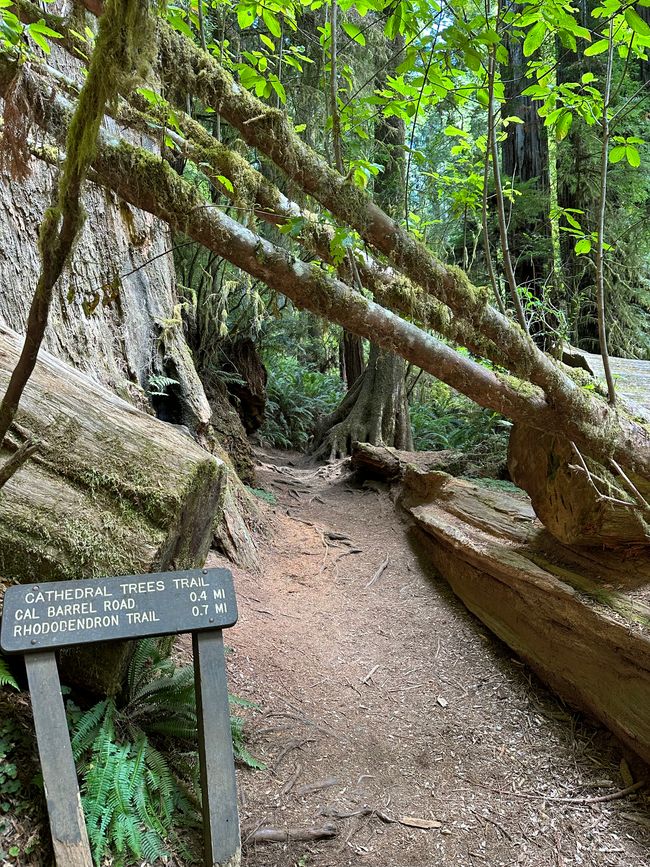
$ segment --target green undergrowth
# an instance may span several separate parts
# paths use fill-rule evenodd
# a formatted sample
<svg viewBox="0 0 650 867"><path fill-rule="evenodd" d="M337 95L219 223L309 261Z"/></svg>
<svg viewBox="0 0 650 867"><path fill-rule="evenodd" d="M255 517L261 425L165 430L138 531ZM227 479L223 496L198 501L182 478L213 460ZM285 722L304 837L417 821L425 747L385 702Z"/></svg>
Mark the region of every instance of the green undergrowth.
<svg viewBox="0 0 650 867"><path fill-rule="evenodd" d="M429 450L452 449L468 452L485 450L488 445L493 452L504 452L507 444L511 423L496 413L480 407L442 382L428 376L422 378L411 397L410 414L415 450Z"/></svg>
<svg viewBox="0 0 650 867"><path fill-rule="evenodd" d="M277 504L277 499L276 495L272 492L268 491L264 489L251 487L246 485L246 489L252 494L256 497L271 505Z"/></svg>
<svg viewBox="0 0 650 867"><path fill-rule="evenodd" d="M81 781L82 800L95 865L101 865L107 857L115 867L143 863L154 864L172 855L189 864L199 860L200 792L197 741L197 717L193 666L177 667L160 642L149 639L139 642L130 665L124 692L119 700L105 699L84 711L69 699L67 706L73 752ZM231 728L235 758L251 768L264 768L246 748L243 718L231 716ZM231 703L248 708L257 707L242 699L231 697Z"/></svg>
<svg viewBox="0 0 650 867"><path fill-rule="evenodd" d="M266 419L260 431L260 439L277 448L306 450L319 419L334 410L344 396L344 387L338 374L319 372L314 365L300 363L295 357L277 353L268 369Z"/></svg>

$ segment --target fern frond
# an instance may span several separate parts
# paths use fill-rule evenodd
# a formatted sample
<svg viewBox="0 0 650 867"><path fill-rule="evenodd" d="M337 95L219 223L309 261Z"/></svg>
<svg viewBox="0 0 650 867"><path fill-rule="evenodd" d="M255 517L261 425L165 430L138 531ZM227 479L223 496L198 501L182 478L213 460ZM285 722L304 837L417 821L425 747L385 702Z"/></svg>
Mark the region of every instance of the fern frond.
<svg viewBox="0 0 650 867"><path fill-rule="evenodd" d="M11 686L18 691L19 687L9 668L8 664L5 658L0 653L0 686Z"/></svg>
<svg viewBox="0 0 650 867"><path fill-rule="evenodd" d="M91 708L82 715L76 724L71 741L73 755L76 762L83 753L92 746L98 731L104 719L108 704L108 700L103 700Z"/></svg>
<svg viewBox="0 0 650 867"><path fill-rule="evenodd" d="M137 643L128 669L127 682L130 696L132 696L142 681L145 674L151 663L151 658L155 649L155 641L152 639L143 639Z"/></svg>

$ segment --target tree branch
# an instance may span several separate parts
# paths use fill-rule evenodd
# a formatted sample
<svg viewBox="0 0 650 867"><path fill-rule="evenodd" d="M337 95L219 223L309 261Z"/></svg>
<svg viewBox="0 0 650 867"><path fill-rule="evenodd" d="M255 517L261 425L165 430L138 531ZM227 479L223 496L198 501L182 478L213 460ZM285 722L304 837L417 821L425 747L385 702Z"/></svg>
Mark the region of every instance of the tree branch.
<svg viewBox="0 0 650 867"><path fill-rule="evenodd" d="M13 455L10 456L0 468L0 490L12 477L40 447L40 442L29 439L20 446Z"/></svg>

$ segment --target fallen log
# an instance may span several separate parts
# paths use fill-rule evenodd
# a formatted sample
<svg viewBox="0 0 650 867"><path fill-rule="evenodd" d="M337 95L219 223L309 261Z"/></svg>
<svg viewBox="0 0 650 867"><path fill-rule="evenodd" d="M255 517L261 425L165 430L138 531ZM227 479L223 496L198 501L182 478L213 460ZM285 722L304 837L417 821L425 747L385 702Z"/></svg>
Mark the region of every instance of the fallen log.
<svg viewBox="0 0 650 867"><path fill-rule="evenodd" d="M213 524L224 488L224 463L203 450L187 434L136 409L99 384L43 351L22 400L12 435L14 449L24 438L40 439L40 448L4 486L0 495L0 584L144 573L202 566L213 536ZM80 683L93 691L114 691L120 685L130 651L122 645L108 645L99 653L69 654L64 661L63 680ZM5 389L23 340L14 332L0 326L0 393ZM11 454L11 445L0 452L0 466Z"/></svg>
<svg viewBox="0 0 650 867"><path fill-rule="evenodd" d="M617 546L633 546L650 543L650 479L631 471L627 473L611 458L605 463L594 459L576 444L548 433L533 430L517 422L511 430L508 453L508 470L513 481L530 495L535 512L547 529L563 543L572 545ZM650 424L650 361L611 357L610 366L615 375L618 399L639 422ZM604 370L601 357L573 349L572 363L582 362L584 368L603 378Z"/></svg>
<svg viewBox="0 0 650 867"><path fill-rule="evenodd" d="M413 452L400 450L386 446L375 446L368 443L353 443L350 462L351 468L362 476L389 481L402 480L408 467L415 467L422 473L444 471L454 475L465 472L471 459L461 451L449 450Z"/></svg>
<svg viewBox="0 0 650 867"><path fill-rule="evenodd" d="M546 528L562 543L573 545L610 546L649 545L650 539L650 481L631 472L625 473L614 465L608 467L581 453L577 446L550 434L534 432L526 426L515 424L511 430L508 453L508 470L513 481L530 495L535 512Z"/></svg>
<svg viewBox="0 0 650 867"><path fill-rule="evenodd" d="M432 562L466 606L512 649L560 696L599 720L642 760L650 762L650 555L646 548L625 552L563 546L542 527L523 491L491 489L440 473L435 487L432 473L428 475L424 503L421 481L416 472L405 477L404 505L414 517Z"/></svg>

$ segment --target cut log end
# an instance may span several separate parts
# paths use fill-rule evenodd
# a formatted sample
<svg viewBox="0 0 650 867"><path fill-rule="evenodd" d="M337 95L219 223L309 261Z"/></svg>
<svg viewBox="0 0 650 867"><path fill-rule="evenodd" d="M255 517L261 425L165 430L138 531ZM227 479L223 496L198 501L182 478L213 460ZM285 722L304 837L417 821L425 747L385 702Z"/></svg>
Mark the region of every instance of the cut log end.
<svg viewBox="0 0 650 867"><path fill-rule="evenodd" d="M650 545L650 515L634 493L633 487L646 503L650 500L650 482L637 476L619 476L614 467L608 468L583 455L569 443L556 437L535 432L521 425L514 425L511 431L508 458L508 467L512 479L529 494L535 513L549 531L563 544L606 547Z"/></svg>

